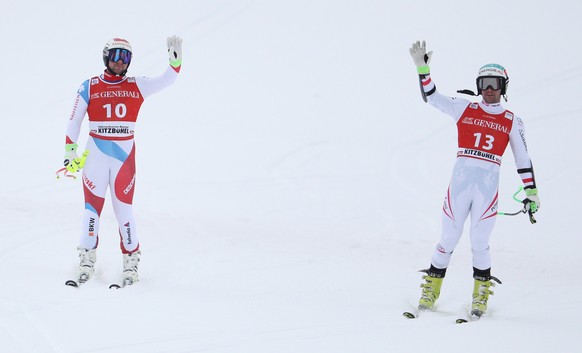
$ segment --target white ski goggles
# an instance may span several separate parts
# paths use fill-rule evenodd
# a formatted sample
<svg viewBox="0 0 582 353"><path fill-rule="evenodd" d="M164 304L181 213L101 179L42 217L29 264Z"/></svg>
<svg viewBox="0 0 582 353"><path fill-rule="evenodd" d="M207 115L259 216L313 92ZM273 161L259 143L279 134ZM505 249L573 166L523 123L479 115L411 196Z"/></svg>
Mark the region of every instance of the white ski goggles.
<svg viewBox="0 0 582 353"><path fill-rule="evenodd" d="M479 77L477 81L477 85L479 90L485 90L490 88L494 90L498 90L502 89L504 82L504 78L500 77Z"/></svg>

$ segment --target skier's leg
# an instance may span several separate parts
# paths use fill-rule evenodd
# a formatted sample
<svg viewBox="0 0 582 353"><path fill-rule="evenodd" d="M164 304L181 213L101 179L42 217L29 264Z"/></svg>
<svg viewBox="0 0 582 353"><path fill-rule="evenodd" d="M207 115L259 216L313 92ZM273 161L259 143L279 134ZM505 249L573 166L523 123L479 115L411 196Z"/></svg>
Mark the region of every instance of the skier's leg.
<svg viewBox="0 0 582 353"><path fill-rule="evenodd" d="M471 221L470 238L473 257L473 271L474 283L472 297L472 315L480 316L486 313L489 296L494 292L489 288L495 285L492 281L491 270L492 260L491 262L489 240L495 225L498 206L498 187L499 173L494 171L488 171L482 170L483 175L479 179L478 187L474 197L474 202L471 214Z"/></svg>
<svg viewBox="0 0 582 353"><path fill-rule="evenodd" d="M453 178L449 186L444 202L442 218L442 229L441 238L432 255L430 268L423 271L427 274L423 276L424 283L421 284L422 291L418 306L419 310L433 310L436 301L439 297L443 280L453 252L462 234L464 223L468 215L470 207L470 187L465 183L463 179L458 180Z"/></svg>
<svg viewBox="0 0 582 353"><path fill-rule="evenodd" d="M132 205L135 186L136 175L135 162L135 146L133 140L114 142L125 154L121 154L116 162L111 174L111 189L113 209L117 220L120 238L120 245L122 253L126 254L135 252L139 250L139 243L135 221L133 214L133 205Z"/></svg>
<svg viewBox="0 0 582 353"><path fill-rule="evenodd" d="M90 152L82 172L83 186L85 205L85 209L83 213L82 226L80 240L80 247L86 249L95 249L98 245L100 215L104 206L105 196L109 181L109 166L107 158L95 145L92 137L90 137L87 144L87 148Z"/></svg>
<svg viewBox="0 0 582 353"><path fill-rule="evenodd" d="M120 237L120 245L123 256L123 280L125 284L132 284L138 281L138 267L141 255L133 213L133 206L132 206L136 175L135 162L135 146L132 140L128 141L115 142L124 153L123 158L119 158L115 168L112 170L111 181L112 204L117 219Z"/></svg>
<svg viewBox="0 0 582 353"><path fill-rule="evenodd" d="M479 181L473 197L473 203L471 211L471 217L470 240L473 256L473 267L479 270L487 270L491 268L491 260L489 242L490 236L495 226L498 207L498 186L499 174L498 172L482 170L480 176L476 179Z"/></svg>
<svg viewBox="0 0 582 353"><path fill-rule="evenodd" d="M434 251L431 260L432 267L439 269L446 269L449 265L452 254L462 235L464 224L469 212L471 206L470 193L470 186L463 184L457 183L453 180L450 185L444 201L442 219L442 227L441 238Z"/></svg>
<svg viewBox="0 0 582 353"><path fill-rule="evenodd" d="M492 216L486 219L481 219L475 222L472 221L470 232L470 238L473 257L473 267L480 270L486 270L491 268L491 261L489 241L492 232L496 221L496 216Z"/></svg>
<svg viewBox="0 0 582 353"><path fill-rule="evenodd" d="M98 245L99 233L100 215L102 211L105 199L104 198L109 181L109 168L107 157L97 149L92 138L90 137L87 144L87 150L91 151L88 157L82 172L83 187L85 204L82 221L82 226L78 249L79 253L79 281L83 282L89 279L94 273L94 266L96 262L96 249Z"/></svg>

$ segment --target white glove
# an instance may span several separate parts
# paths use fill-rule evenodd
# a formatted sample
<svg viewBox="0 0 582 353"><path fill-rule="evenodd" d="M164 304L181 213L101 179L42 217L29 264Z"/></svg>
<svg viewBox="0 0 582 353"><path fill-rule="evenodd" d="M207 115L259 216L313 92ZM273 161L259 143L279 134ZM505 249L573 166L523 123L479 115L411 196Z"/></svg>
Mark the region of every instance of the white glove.
<svg viewBox="0 0 582 353"><path fill-rule="evenodd" d="M179 37L174 35L167 38L167 43L169 59L171 66L176 69L180 67L182 63L182 39Z"/></svg>
<svg viewBox="0 0 582 353"><path fill-rule="evenodd" d="M429 65L433 51L426 53L426 41L418 42L412 44L412 46L409 51L417 68L417 72L420 74L429 74L430 70Z"/></svg>

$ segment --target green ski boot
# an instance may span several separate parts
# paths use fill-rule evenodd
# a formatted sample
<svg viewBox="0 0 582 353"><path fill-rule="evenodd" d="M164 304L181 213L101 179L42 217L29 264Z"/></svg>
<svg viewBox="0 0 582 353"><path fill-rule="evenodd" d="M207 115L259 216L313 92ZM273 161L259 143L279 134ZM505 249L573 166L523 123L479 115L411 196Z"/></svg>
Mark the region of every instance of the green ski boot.
<svg viewBox="0 0 582 353"><path fill-rule="evenodd" d="M439 297L442 284L444 277L444 273L440 274L434 273L428 270L422 270L418 272L427 273L422 278L426 281L419 286L422 288L422 293L419 302L418 311L428 311L433 310L436 301Z"/></svg>
<svg viewBox="0 0 582 353"><path fill-rule="evenodd" d="M490 288L495 286L495 284L492 280L501 285L501 281L495 277L491 276L487 276L490 278L476 276L474 280L473 298L472 305L471 315L479 317L486 313L489 296L495 294Z"/></svg>

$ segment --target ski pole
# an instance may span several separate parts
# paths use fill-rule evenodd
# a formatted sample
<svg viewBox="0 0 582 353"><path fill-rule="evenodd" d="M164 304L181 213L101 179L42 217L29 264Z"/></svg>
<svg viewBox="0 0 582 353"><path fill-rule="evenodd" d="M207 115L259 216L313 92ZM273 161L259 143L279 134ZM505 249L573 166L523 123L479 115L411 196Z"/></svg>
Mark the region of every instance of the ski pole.
<svg viewBox="0 0 582 353"><path fill-rule="evenodd" d="M498 215L513 216L523 213L527 212L524 210L526 209L522 209L520 210L512 213L504 212L498 212Z"/></svg>

